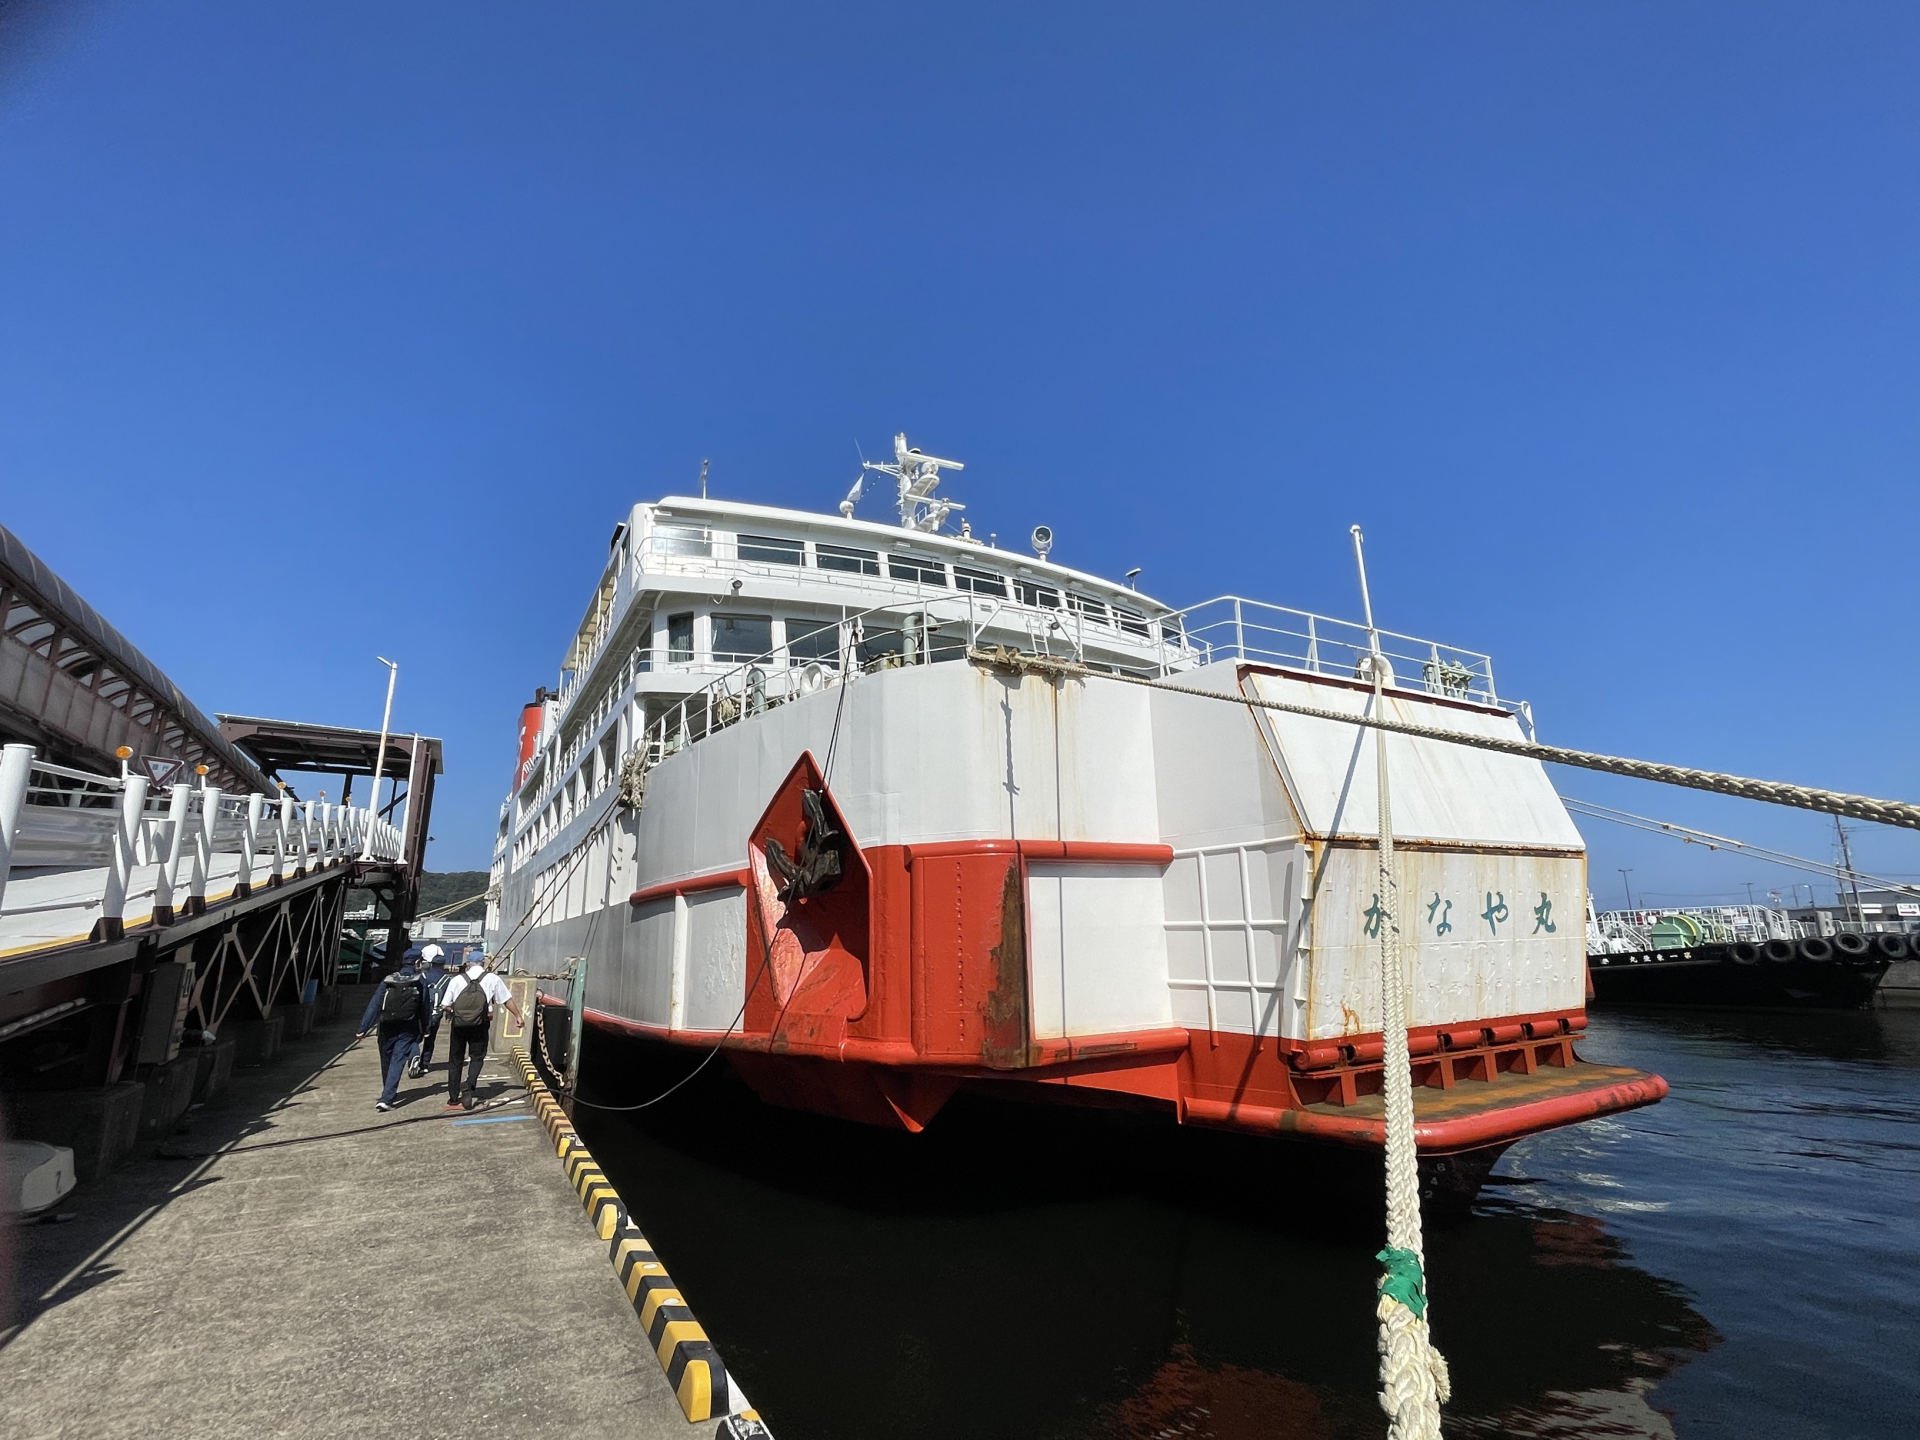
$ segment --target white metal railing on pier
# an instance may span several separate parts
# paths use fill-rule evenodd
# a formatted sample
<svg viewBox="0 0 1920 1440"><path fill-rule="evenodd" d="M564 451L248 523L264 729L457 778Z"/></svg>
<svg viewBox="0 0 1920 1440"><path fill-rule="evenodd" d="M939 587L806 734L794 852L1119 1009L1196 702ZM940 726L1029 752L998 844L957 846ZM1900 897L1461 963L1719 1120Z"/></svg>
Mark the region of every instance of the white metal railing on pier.
<svg viewBox="0 0 1920 1440"><path fill-rule="evenodd" d="M107 920L121 922L136 870L149 866L154 912L169 913L180 899L204 899L217 855L230 855L234 886L253 886L355 858L367 850L384 861L401 859L402 836L395 826L364 808L256 794L228 795L215 788L180 783L156 792L145 775L106 777L38 760L31 745L7 745L0 755L0 916L5 916L8 881L59 873L70 877L99 870L98 886L83 898Z"/></svg>

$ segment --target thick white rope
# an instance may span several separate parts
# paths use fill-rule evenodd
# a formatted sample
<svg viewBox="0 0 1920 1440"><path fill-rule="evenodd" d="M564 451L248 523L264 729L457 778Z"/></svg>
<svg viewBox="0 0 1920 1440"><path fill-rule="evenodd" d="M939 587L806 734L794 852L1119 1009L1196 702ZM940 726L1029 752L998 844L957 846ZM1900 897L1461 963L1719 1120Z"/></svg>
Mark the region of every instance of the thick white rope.
<svg viewBox="0 0 1920 1440"><path fill-rule="evenodd" d="M1400 946L1397 888L1385 732L1375 729L1379 837L1378 884L1374 910L1380 944L1384 1088L1386 1123L1386 1246L1377 1257L1387 1267L1379 1283L1377 1309L1382 1407L1390 1417L1389 1440L1440 1440L1440 1406L1451 1394L1445 1360L1431 1343L1425 1309L1424 1258L1406 1009L1407 979ZM1375 661L1375 713L1382 703L1379 662Z"/></svg>
<svg viewBox="0 0 1920 1440"><path fill-rule="evenodd" d="M1426 1314L1427 1304L1407 1020L1408 977L1401 952L1386 731L1374 729L1378 823L1378 890L1368 914L1379 938L1385 1125L1386 1244L1376 1257L1386 1268L1377 1285L1378 1350L1380 1355L1381 1404L1390 1419L1389 1440L1441 1440L1440 1405L1451 1396L1446 1363L1431 1342ZM1374 624L1364 562L1361 527L1350 527L1370 643L1368 670L1372 685L1370 715L1383 715L1385 661Z"/></svg>

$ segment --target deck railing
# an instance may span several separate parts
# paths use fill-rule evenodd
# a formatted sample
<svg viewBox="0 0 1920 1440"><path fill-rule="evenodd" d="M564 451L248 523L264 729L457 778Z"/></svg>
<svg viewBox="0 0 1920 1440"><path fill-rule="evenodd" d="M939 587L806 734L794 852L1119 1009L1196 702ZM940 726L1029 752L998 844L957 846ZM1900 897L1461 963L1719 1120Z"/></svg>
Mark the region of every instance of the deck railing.
<svg viewBox="0 0 1920 1440"><path fill-rule="evenodd" d="M9 881L58 872L101 871L97 900L102 918L119 923L136 868L153 866L154 908L171 909L179 898L204 898L215 854L237 855L234 882L249 887L369 853L382 860L401 859L402 833L388 821L361 807L254 794L230 795L203 785L176 784L156 791L146 775L103 776L39 760L32 745L7 745L0 754L0 913L10 913L5 901Z"/></svg>
<svg viewBox="0 0 1920 1440"><path fill-rule="evenodd" d="M963 659L989 630L1033 653L1055 655L1142 678L1166 678L1206 664L1240 661L1363 679L1372 641L1363 625L1228 596L1148 621L1130 616L1093 621L1080 609L1030 606L1009 598L930 589L919 597L902 596L795 635L790 626L785 644L747 660L668 654L646 647L636 649L582 721L575 726L564 702L558 711L572 738L529 770L528 785L541 775L537 796L524 802L531 819L502 838L515 869L613 782L631 754L643 769L732 724L864 672ZM1489 656L1383 630L1379 635L1392 684L1447 698L1514 708L1498 699ZM638 736L610 763L579 764L590 748L604 744L606 723L627 702L626 690L640 672L663 670L707 681L637 728Z"/></svg>
<svg viewBox="0 0 1920 1440"><path fill-rule="evenodd" d="M1847 932L1870 935L1885 932L1901 933L1906 923L1894 917L1886 920L1835 918L1823 926L1819 921L1796 919L1787 911L1762 904L1711 906L1668 906L1594 913L1587 925L1587 941L1589 954L1616 954L1687 948L1695 944L1764 943L1771 939L1799 940Z"/></svg>
<svg viewBox="0 0 1920 1440"><path fill-rule="evenodd" d="M1170 645L1177 633L1184 655L1170 669L1235 660L1357 679L1370 679L1371 635L1364 625L1228 595L1190 607L1160 622ZM1379 632L1380 647L1387 663L1386 683L1402 689L1419 689L1439 697L1500 706L1490 656L1384 630Z"/></svg>

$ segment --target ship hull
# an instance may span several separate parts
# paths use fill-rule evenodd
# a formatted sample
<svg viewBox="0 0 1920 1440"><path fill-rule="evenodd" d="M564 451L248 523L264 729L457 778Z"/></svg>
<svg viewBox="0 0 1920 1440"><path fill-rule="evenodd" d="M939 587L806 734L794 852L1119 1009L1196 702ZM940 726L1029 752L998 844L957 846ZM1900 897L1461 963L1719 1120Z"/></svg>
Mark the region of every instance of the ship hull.
<svg viewBox="0 0 1920 1440"><path fill-rule="evenodd" d="M1855 959L1736 959L1731 946L1707 945L1688 949L1599 955L1589 957L1594 1003L1602 1005L1664 1005L1696 1007L1858 1009L1872 1004L1891 962L1872 956Z"/></svg>
<svg viewBox="0 0 1920 1440"><path fill-rule="evenodd" d="M742 720L655 765L639 806L605 789L502 887L497 931L518 968L554 973L585 956L584 1021L597 1029L696 1052L716 1051L769 1104L909 1131L924 1129L962 1086L1016 1097L1154 1110L1181 1124L1367 1151L1382 1146L1378 868L1354 726L1324 720L1278 723L1247 707L1099 678L1049 679L969 665L931 665L875 674ZM1419 1150L1430 1160L1484 1155L1524 1136L1659 1100L1667 1087L1657 1076L1583 1063L1574 1048L1585 1027L1583 946L1584 852L1539 766L1460 747L1396 740L1403 949L1411 952L1410 1032ZM1351 683L1225 666L1199 680L1230 694L1280 694L1359 711L1372 697ZM1415 696L1392 697L1408 718L1469 728L1511 726L1511 716Z"/></svg>

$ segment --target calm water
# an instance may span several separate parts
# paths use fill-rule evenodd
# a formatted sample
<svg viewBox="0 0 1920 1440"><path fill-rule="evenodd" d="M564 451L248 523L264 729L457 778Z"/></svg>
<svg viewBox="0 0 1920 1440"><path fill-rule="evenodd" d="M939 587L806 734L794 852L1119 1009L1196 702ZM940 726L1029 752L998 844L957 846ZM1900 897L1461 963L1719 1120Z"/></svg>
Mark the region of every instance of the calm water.
<svg viewBox="0 0 1920 1440"><path fill-rule="evenodd" d="M1325 1183L1296 1151L1093 1113L960 1098L924 1136L891 1135L763 1108L717 1066L665 1105L637 1116L580 1115L580 1125L781 1440L1026 1437L1349 1437L1384 1433L1373 1392L1372 1252L1379 1244L1378 1194ZM1901 1437L1920 1431L1920 1011L1829 1015L1596 1014L1585 1056L1660 1071L1674 1090L1660 1106L1521 1144L1507 1153L1470 1221L1428 1238L1436 1334L1456 1377L1447 1431L1464 1436ZM584 1059L596 1099L643 1099L685 1067L660 1068L631 1047L598 1041Z"/></svg>

